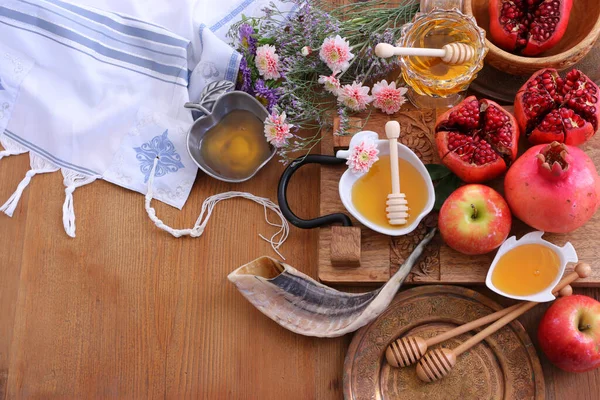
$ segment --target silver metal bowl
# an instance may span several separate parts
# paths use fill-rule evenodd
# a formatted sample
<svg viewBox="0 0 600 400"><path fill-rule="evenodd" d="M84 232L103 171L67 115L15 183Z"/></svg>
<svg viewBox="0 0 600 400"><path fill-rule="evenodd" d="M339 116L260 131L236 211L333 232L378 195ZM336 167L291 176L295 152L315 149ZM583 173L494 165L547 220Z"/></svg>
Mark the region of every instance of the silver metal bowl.
<svg viewBox="0 0 600 400"><path fill-rule="evenodd" d="M275 156L276 149L273 145L269 144L271 150L270 155L266 160L247 176L237 179L228 178L221 175L215 171L207 164L202 156L201 149L205 135L209 130L220 122L226 115L235 110L245 110L250 112L256 116L260 121L265 121L269 114L265 107L253 97L246 93L241 91L232 91L223 94L219 94L217 99L211 102L199 100L199 103L188 103L184 106L200 111L204 115L197 119L192 125L187 136L187 145L190 156L197 166L208 175L216 179L227 182L238 183L246 181L250 179L265 165Z"/></svg>

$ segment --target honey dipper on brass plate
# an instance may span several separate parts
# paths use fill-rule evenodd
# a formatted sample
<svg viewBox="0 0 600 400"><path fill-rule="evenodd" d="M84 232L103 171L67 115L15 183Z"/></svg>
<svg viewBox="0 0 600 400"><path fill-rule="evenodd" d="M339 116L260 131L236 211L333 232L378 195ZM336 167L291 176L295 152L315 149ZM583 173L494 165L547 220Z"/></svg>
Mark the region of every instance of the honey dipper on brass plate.
<svg viewBox="0 0 600 400"><path fill-rule="evenodd" d="M416 371L419 379L427 383L439 380L444 377L449 373L456 363L457 357L492 334L537 305L539 303L533 302L527 302L496 321L452 350L444 348L438 348L430 351L425 354L418 363ZM579 263L575 268L575 272L570 273L559 282L555 289L559 291L579 278L586 278L591 272L591 267L585 263Z"/></svg>
<svg viewBox="0 0 600 400"><path fill-rule="evenodd" d="M462 334L493 322L508 314L522 306L522 302L517 304L510 306L481 318L459 326L436 336L427 339L417 336L406 336L397 339L388 346L385 353L386 359L389 365L398 368L405 367L417 363L426 352L428 348ZM553 294L564 297L572 295L572 287L568 285L559 291L554 291Z"/></svg>
<svg viewBox="0 0 600 400"><path fill-rule="evenodd" d="M439 49L408 47L396 47L387 43L379 43L375 48L375 54L381 58L388 58L396 55L411 56L440 57L444 63L452 65L464 64L472 59L475 53L475 51L472 46L464 43L455 42L446 45Z"/></svg>
<svg viewBox="0 0 600 400"><path fill-rule="evenodd" d="M397 140L400 134L400 124L396 121L390 121L386 123L385 128L386 135L389 141L392 188L392 193L388 195L387 206L386 210L388 220L391 225L403 225L407 223L408 216L408 206L405 194L400 192L399 162L398 159L398 145Z"/></svg>

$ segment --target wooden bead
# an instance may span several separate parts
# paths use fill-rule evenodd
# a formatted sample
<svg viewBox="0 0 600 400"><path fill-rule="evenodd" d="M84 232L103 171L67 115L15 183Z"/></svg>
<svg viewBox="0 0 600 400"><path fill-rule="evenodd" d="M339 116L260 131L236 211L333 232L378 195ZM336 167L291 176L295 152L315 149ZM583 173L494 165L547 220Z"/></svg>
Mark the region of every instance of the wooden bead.
<svg viewBox="0 0 600 400"><path fill-rule="evenodd" d="M399 338L390 344L386 350L386 361L392 366L397 368L404 367L417 363L421 357L425 354L427 347L425 340L419 337L411 336Z"/></svg>
<svg viewBox="0 0 600 400"><path fill-rule="evenodd" d="M588 277L591 273L592 272L591 267L589 264L585 263L581 263L577 264L575 268L575 272L577 273L580 278L584 278Z"/></svg>
<svg viewBox="0 0 600 400"><path fill-rule="evenodd" d="M409 210L405 194L402 193L398 194L389 194L388 197L386 211L388 220L391 225L403 225L407 223L408 216L408 210Z"/></svg>
<svg viewBox="0 0 600 400"><path fill-rule="evenodd" d="M472 59L474 55L474 51L473 47L464 43L451 43L442 47L446 51L446 55L441 59L446 63L455 65L459 64L463 64Z"/></svg>
<svg viewBox="0 0 600 400"><path fill-rule="evenodd" d="M422 382L430 383L438 380L447 375L454 366L456 362L456 357L452 351L448 349L440 349L438 348L427 352L421 359L418 364L416 369L417 375Z"/></svg>

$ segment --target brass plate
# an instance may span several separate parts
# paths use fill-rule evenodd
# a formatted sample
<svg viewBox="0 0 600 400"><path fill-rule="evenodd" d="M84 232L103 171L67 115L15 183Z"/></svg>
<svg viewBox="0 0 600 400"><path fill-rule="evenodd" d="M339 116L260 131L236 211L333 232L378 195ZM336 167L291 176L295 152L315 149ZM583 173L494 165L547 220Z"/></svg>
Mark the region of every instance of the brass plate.
<svg viewBox="0 0 600 400"><path fill-rule="evenodd" d="M374 321L357 332L350 345L344 364L344 395L347 400L377 399L422 400L450 399L471 400L495 399L544 400L545 390L542 368L530 339L521 324L516 321L503 328L459 357L455 366L448 376L437 382L425 384L417 378L414 366L398 369L390 367L385 360L384 353L387 346L398 337L410 334L427 338L486 315L501 308L497 303L477 292L462 287L437 285L412 288L398 294L388 309ZM455 348L473 334L468 333L441 344L442 347Z"/></svg>

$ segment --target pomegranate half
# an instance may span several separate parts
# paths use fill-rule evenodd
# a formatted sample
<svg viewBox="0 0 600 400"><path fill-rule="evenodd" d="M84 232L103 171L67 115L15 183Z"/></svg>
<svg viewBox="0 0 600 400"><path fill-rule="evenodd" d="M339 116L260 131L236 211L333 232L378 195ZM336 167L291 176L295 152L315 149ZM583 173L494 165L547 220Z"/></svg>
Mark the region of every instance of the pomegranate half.
<svg viewBox="0 0 600 400"><path fill-rule="evenodd" d="M458 105L444 113L438 118L435 129L437 149L442 162L460 178L467 183L478 183L493 179L501 175L516 158L519 133L516 120L512 115L493 101L485 99L479 100L474 96L470 96Z"/></svg>
<svg viewBox="0 0 600 400"><path fill-rule="evenodd" d="M522 133L526 134L530 143L535 144L549 143L553 141L563 142L569 145L578 145L583 143L597 132L600 119L600 91L597 85L582 72L575 69L569 72L563 80L555 69L544 69L535 73L523 86L518 92L515 101L515 115Z"/></svg>
<svg viewBox="0 0 600 400"><path fill-rule="evenodd" d="M573 0L489 0L490 32L493 42L504 50L515 53L519 53L526 56L532 56L537 55L555 46L562 38L567 28Z"/></svg>
<svg viewBox="0 0 600 400"><path fill-rule="evenodd" d="M554 142L550 144L534 146L524 153L511 167L505 176L505 197L514 215L521 220L535 229L547 232L560 233L570 232L584 225L596 212L600 204L600 178L592 161L580 148Z"/></svg>

